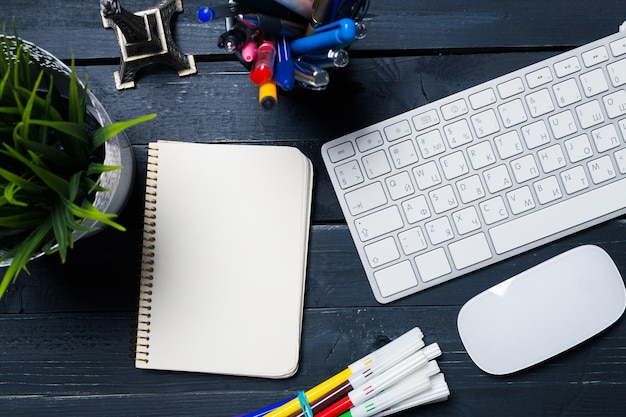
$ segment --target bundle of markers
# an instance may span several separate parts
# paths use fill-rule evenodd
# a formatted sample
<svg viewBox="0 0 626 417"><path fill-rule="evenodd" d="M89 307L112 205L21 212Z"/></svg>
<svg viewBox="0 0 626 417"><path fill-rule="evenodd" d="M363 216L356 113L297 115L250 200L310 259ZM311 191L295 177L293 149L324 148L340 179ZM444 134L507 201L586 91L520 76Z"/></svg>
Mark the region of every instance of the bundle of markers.
<svg viewBox="0 0 626 417"><path fill-rule="evenodd" d="M355 40L365 37L366 27L362 20L368 8L369 0L232 0L228 2L200 8L198 12L198 19L202 22L226 21L226 31L220 35L217 41L217 46L237 55L240 61L249 69L251 81L259 87L259 102L265 110L273 108L277 101L277 87L285 91L293 89L296 85L313 90L324 90L330 81L329 70L347 66L349 59L347 49Z"/></svg>
<svg viewBox="0 0 626 417"><path fill-rule="evenodd" d="M442 353L436 342L425 347L421 330L416 327L379 349L350 365L344 370L306 392L302 391L296 396L262 409L235 417L360 417L387 416L416 406L446 400L450 393L446 382L435 360Z"/></svg>

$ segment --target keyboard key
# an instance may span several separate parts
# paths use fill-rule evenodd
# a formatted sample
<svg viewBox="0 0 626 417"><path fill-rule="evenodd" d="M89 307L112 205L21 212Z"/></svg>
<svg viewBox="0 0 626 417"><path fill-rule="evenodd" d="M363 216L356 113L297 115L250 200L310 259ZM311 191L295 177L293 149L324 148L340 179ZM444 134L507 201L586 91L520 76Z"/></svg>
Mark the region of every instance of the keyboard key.
<svg viewBox="0 0 626 417"><path fill-rule="evenodd" d="M497 89L499 94L502 99L508 98L520 93L524 92L525 88L523 82L521 78L518 77L511 80L502 83L497 85Z"/></svg>
<svg viewBox="0 0 626 417"><path fill-rule="evenodd" d="M573 194L577 192L585 189L589 187L589 182L583 166L577 166L561 173L561 177L567 194Z"/></svg>
<svg viewBox="0 0 626 417"><path fill-rule="evenodd" d="M526 75L526 79L530 88L534 88L548 83L553 80L551 72L548 67L545 67L530 73Z"/></svg>
<svg viewBox="0 0 626 417"><path fill-rule="evenodd" d="M574 73L581 69L580 63L577 56L573 56L558 62L554 64L555 74L556 72L557 77L561 78Z"/></svg>
<svg viewBox="0 0 626 417"><path fill-rule="evenodd" d="M549 147L543 149L538 152L537 156L539 160L543 173L550 173L558 169L562 168L566 166L567 162L560 144L556 144Z"/></svg>
<svg viewBox="0 0 626 417"><path fill-rule="evenodd" d="M468 147L467 150L471 165L473 169L477 170L492 164L496 162L496 157L492 147L490 141L486 140L475 145Z"/></svg>
<svg viewBox="0 0 626 417"><path fill-rule="evenodd" d="M402 208L405 214L408 223L413 224L417 222L428 218L431 216L431 212L425 196L423 195L419 195L408 200L402 201Z"/></svg>
<svg viewBox="0 0 626 417"><path fill-rule="evenodd" d="M480 179L479 175L473 175L457 182L456 186L461 200L465 204L466 204L484 197L485 196L485 192Z"/></svg>
<svg viewBox="0 0 626 417"><path fill-rule="evenodd" d="M415 127L417 131L420 131L436 125L440 123L440 119L436 110L431 110L417 115L412 119Z"/></svg>
<svg viewBox="0 0 626 417"><path fill-rule="evenodd" d="M413 168L413 172L417 185L420 190L425 190L441 183L442 179L439 173L436 163L431 161L425 164Z"/></svg>
<svg viewBox="0 0 626 417"><path fill-rule="evenodd" d="M602 69L600 68L597 69L582 75L580 78L584 93L587 97L591 97L595 95L599 94L608 90L608 85Z"/></svg>
<svg viewBox="0 0 626 417"><path fill-rule="evenodd" d="M355 151L353 146L351 142L345 142L332 147L327 150L331 162L335 163L353 156L355 155Z"/></svg>
<svg viewBox="0 0 626 417"><path fill-rule="evenodd" d="M553 111L554 107L549 90L545 88L530 94L526 96L526 100L532 117L538 117Z"/></svg>
<svg viewBox="0 0 626 417"><path fill-rule="evenodd" d="M452 215L455 226L459 234L463 235L478 229L482 227L478 214L474 206L469 206L465 208L456 212Z"/></svg>
<svg viewBox="0 0 626 417"><path fill-rule="evenodd" d="M553 89L556 99L556 101L559 107L565 107L569 105L577 102L583 99L579 90L578 85L574 79L569 79L565 81L554 85Z"/></svg>
<svg viewBox="0 0 626 417"><path fill-rule="evenodd" d="M386 155L384 151L381 150L365 156L362 159L362 160L365 171L370 179L373 179L390 172L391 168Z"/></svg>
<svg viewBox="0 0 626 417"><path fill-rule="evenodd" d="M447 185L437 189L429 192L429 197L433 207L434 212L439 214L457 207L458 203L452 185Z"/></svg>
<svg viewBox="0 0 626 417"><path fill-rule="evenodd" d="M621 55L626 54L626 38L622 38L622 39L617 40L610 43L610 48L613 55L617 57Z"/></svg>
<svg viewBox="0 0 626 417"><path fill-rule="evenodd" d="M483 174L484 179L488 189L492 194L510 187L512 186L512 182L507 169L505 165L499 165L499 166L486 170Z"/></svg>
<svg viewBox="0 0 626 417"><path fill-rule="evenodd" d="M587 163L591 178L594 184L599 184L609 180L615 178L616 172L610 157L608 155Z"/></svg>
<svg viewBox="0 0 626 417"><path fill-rule="evenodd" d="M364 181L364 177L359 166L357 161L350 161L346 163L338 166L336 166L334 170L341 188L346 189L363 182Z"/></svg>
<svg viewBox="0 0 626 417"><path fill-rule="evenodd" d="M525 186L506 193L506 197L512 214L519 214L535 208L535 202L529 187Z"/></svg>
<svg viewBox="0 0 626 417"><path fill-rule="evenodd" d="M421 153L424 158L428 158L441 153L445 152L446 148L443 139L439 130L434 130L418 136L416 140L419 149Z"/></svg>
<svg viewBox="0 0 626 417"><path fill-rule="evenodd" d="M601 153L614 148L620 146L620 140L617 133L616 128L612 125L606 125L602 127L593 131L592 132L592 137L597 150Z"/></svg>
<svg viewBox="0 0 626 417"><path fill-rule="evenodd" d="M512 156L520 154L524 151L519 135L516 131L510 131L502 135L495 137L494 140L498 153L502 159L506 159Z"/></svg>
<svg viewBox="0 0 626 417"><path fill-rule="evenodd" d="M565 140L565 148L569 158L571 162L575 163L587 158L593 156L593 151L587 134L582 134L571 139Z"/></svg>
<svg viewBox="0 0 626 417"><path fill-rule="evenodd" d="M622 209L626 206L626 195L623 191L626 186L626 178L593 190L540 210L499 225L489 230L490 235L495 249L498 254L504 253L548 236L560 233L592 219L598 218L608 213ZM602 204L597 203L602 200Z"/></svg>
<svg viewBox="0 0 626 417"><path fill-rule="evenodd" d="M372 268L375 268L400 258L400 254L393 238L394 237L389 237L365 246L364 249L367 257Z"/></svg>
<svg viewBox="0 0 626 417"><path fill-rule="evenodd" d="M414 227L414 228L404 231L398 234L398 238L402 249L405 255L409 255L415 253L419 251L427 248L427 242L425 237L420 227Z"/></svg>
<svg viewBox="0 0 626 417"><path fill-rule="evenodd" d="M550 142L550 136L548 132L545 124L543 120L538 121L533 123L522 128L522 132L525 144L529 149L533 149L541 146L546 144Z"/></svg>
<svg viewBox="0 0 626 417"><path fill-rule="evenodd" d="M607 67L609 78L613 86L616 87L626 84L626 59L622 59L622 60L612 64L609 64Z"/></svg>
<svg viewBox="0 0 626 417"><path fill-rule="evenodd" d="M469 110L466 101L463 99L459 99L451 103L443 105L441 108L442 115L445 120L450 120L456 117L466 114Z"/></svg>
<svg viewBox="0 0 626 417"><path fill-rule="evenodd" d="M494 91L491 87L484 90L473 94L469 96L470 103L472 108L476 110L491 104L495 103L497 99Z"/></svg>
<svg viewBox="0 0 626 417"><path fill-rule="evenodd" d="M404 171L387 178L385 180L386 185L392 199L397 200L413 194L415 191L414 187L409 175L407 171Z"/></svg>
<svg viewBox="0 0 626 417"><path fill-rule="evenodd" d="M409 289L418 285L417 279L409 261L405 261L374 272L375 280L382 297L389 297L395 294Z"/></svg>
<svg viewBox="0 0 626 417"><path fill-rule="evenodd" d="M444 131L446 138L450 148L455 148L465 144L470 143L473 139L467 120L463 119L445 126Z"/></svg>
<svg viewBox="0 0 626 417"><path fill-rule="evenodd" d="M517 183L522 183L526 181L539 176L539 171L533 154L528 154L511 162L512 171Z"/></svg>
<svg viewBox="0 0 626 417"><path fill-rule="evenodd" d="M345 195L346 202L352 215L358 215L383 205L387 203L387 198L380 182L376 182L347 193Z"/></svg>
<svg viewBox="0 0 626 417"><path fill-rule="evenodd" d="M602 98L607 111L607 115L611 118L616 118L625 114L626 114L626 90L619 90Z"/></svg>
<svg viewBox="0 0 626 417"><path fill-rule="evenodd" d="M411 128L407 120L403 120L394 124L384 128L384 132L386 137L389 142L394 141L403 137L410 135L412 132Z"/></svg>
<svg viewBox="0 0 626 417"><path fill-rule="evenodd" d="M609 60L609 55L607 50L605 46L600 46L582 54L583 63L588 67L590 67L605 61Z"/></svg>
<svg viewBox="0 0 626 417"><path fill-rule="evenodd" d="M391 146L389 149L391 158L395 167L400 169L418 162L418 156L414 146L411 140L407 140Z"/></svg>
<svg viewBox="0 0 626 417"><path fill-rule="evenodd" d="M557 179L555 176L550 176L534 183L533 186L539 202L541 204L546 204L559 199L563 196L562 192Z"/></svg>
<svg viewBox="0 0 626 417"><path fill-rule="evenodd" d="M423 255L415 256L415 262L421 279L425 282L441 277L452 272L448 259L445 252L442 248L439 248Z"/></svg>
<svg viewBox="0 0 626 417"><path fill-rule="evenodd" d="M580 122L582 127L586 129L595 126L604 122L604 118L602 110L598 101L594 100L593 101L586 103L576 107L576 113Z"/></svg>
<svg viewBox="0 0 626 417"><path fill-rule="evenodd" d="M517 99L499 106L498 109L501 117L503 121L505 127L510 127L521 123L527 120L527 116L522 101L519 99Z"/></svg>
<svg viewBox="0 0 626 417"><path fill-rule="evenodd" d="M426 232L432 245L436 245L443 242L454 238L454 233L449 221L448 217L442 217L435 220L426 223L425 226Z"/></svg>
<svg viewBox="0 0 626 417"><path fill-rule="evenodd" d="M355 225L361 239L364 242L371 240L390 232L402 228L403 222L399 211L396 206L392 206L365 216L355 220Z"/></svg>
<svg viewBox="0 0 626 417"><path fill-rule="evenodd" d="M381 133L378 131L374 131L356 139L356 144L360 152L366 152L377 147L381 146L384 142Z"/></svg>
<svg viewBox="0 0 626 417"><path fill-rule="evenodd" d="M445 178L449 180L454 179L465 174L469 172L469 167L465 159L463 152L459 151L442 157L439 159Z"/></svg>
<svg viewBox="0 0 626 417"><path fill-rule="evenodd" d="M548 118L552 133L555 138L558 139L565 137L569 135L577 132L577 126L575 120L571 111L567 110L557 114Z"/></svg>
<svg viewBox="0 0 626 417"><path fill-rule="evenodd" d="M480 211L486 224L489 225L496 223L509 217L507 210L505 206L504 201L500 195L489 200L483 202L479 204Z"/></svg>
<svg viewBox="0 0 626 417"><path fill-rule="evenodd" d="M477 136L480 138L482 138L497 132L500 130L500 126L494 110L490 109L475 115L471 117L471 121Z"/></svg>
<svg viewBox="0 0 626 417"><path fill-rule="evenodd" d="M454 263L455 267L460 270L486 260L492 257L492 253L484 233L479 233L477 234L450 244L448 247Z"/></svg>

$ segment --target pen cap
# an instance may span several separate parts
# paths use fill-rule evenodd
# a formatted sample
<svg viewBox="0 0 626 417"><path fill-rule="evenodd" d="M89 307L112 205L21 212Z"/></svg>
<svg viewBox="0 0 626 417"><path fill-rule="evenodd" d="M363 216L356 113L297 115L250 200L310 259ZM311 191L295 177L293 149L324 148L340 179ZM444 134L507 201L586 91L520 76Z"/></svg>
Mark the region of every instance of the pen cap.
<svg viewBox="0 0 626 417"><path fill-rule="evenodd" d="M415 352L406 358L397 363L389 369L374 377L364 385L356 388L348 394L353 404L359 404L391 386L424 366L432 359L441 353L439 348L435 343L421 350Z"/></svg>
<svg viewBox="0 0 626 417"><path fill-rule="evenodd" d="M250 78L256 85L260 85L273 77L276 52L273 42L269 41L264 41L258 48L253 67L250 73Z"/></svg>
<svg viewBox="0 0 626 417"><path fill-rule="evenodd" d="M390 415L418 406L440 401L446 400L450 394L449 388L442 373L438 373L430 378L431 383L431 387L426 390L405 399L384 409L378 411L378 413L373 416L381 417Z"/></svg>
<svg viewBox="0 0 626 417"><path fill-rule="evenodd" d="M382 373L420 349L424 346L421 331L416 328L410 332L391 342L387 345L365 358L362 363L368 364L357 373L353 371L353 375L349 379L353 386L358 386Z"/></svg>
<svg viewBox="0 0 626 417"><path fill-rule="evenodd" d="M430 378L423 378L412 384L405 384L383 392L371 399L369 399L365 402L352 408L350 411L352 417L367 417L375 415L379 410L387 408L396 404L407 398L425 391L431 387L431 382Z"/></svg>
<svg viewBox="0 0 626 417"><path fill-rule="evenodd" d="M401 355L408 356L410 353L422 348L424 345L424 335L419 327L415 327L388 343L384 346L375 350L375 351L353 363L348 367L354 372L360 369L367 367L376 362L385 360L390 357L396 357Z"/></svg>

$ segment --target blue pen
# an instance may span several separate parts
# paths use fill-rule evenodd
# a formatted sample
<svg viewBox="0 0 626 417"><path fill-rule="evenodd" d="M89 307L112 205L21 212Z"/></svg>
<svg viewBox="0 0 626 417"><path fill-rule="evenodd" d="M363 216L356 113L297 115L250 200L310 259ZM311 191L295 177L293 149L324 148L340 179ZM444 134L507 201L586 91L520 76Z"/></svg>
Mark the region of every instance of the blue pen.
<svg viewBox="0 0 626 417"><path fill-rule="evenodd" d="M292 54L299 55L308 53L314 51L325 50L333 48L340 48L350 44L356 39L357 31L355 21L348 18L344 18L317 28L312 35L296 39L291 42L291 50Z"/></svg>
<svg viewBox="0 0 626 417"><path fill-rule="evenodd" d="M287 91L292 89L294 85L294 63L291 56L291 50L287 38L283 35L277 37L277 62L275 68L274 80L282 89Z"/></svg>

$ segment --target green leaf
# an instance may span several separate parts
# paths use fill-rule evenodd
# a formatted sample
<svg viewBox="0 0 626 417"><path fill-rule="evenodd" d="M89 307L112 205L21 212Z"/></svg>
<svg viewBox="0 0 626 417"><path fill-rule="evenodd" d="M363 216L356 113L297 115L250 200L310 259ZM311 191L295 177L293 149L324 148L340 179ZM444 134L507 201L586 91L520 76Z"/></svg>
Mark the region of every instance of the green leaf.
<svg viewBox="0 0 626 417"><path fill-rule="evenodd" d="M14 282L20 272L27 271L26 266L28 262L33 255L40 247L42 242L45 238L52 228L50 220L46 220L37 228L21 243L17 245L11 250L4 254L0 259L1 260L7 259L13 257L11 264L7 269L0 283L0 299L11 282Z"/></svg>
<svg viewBox="0 0 626 417"><path fill-rule="evenodd" d="M115 214L107 214L100 211L90 203L86 202L84 206L81 207L75 204L70 204L71 213L75 216L82 218L88 219L92 219L104 224L108 225L118 230L123 231L127 230L122 226L112 220L117 217Z"/></svg>
<svg viewBox="0 0 626 417"><path fill-rule="evenodd" d="M28 211L13 215L5 216L0 216L0 227L15 228L29 228L33 226L41 223L44 218L41 212Z"/></svg>
<svg viewBox="0 0 626 417"><path fill-rule="evenodd" d="M0 168L0 176L4 178L8 181L17 185L21 188L30 193L40 193L46 190L46 188L34 183L31 181L26 179L3 168Z"/></svg>
<svg viewBox="0 0 626 417"><path fill-rule="evenodd" d="M109 125L103 126L97 129L93 134L93 138L92 149L96 149L105 143L109 139L132 126L152 119L156 117L156 114L147 114L149 115L142 116L126 121L117 122Z"/></svg>

